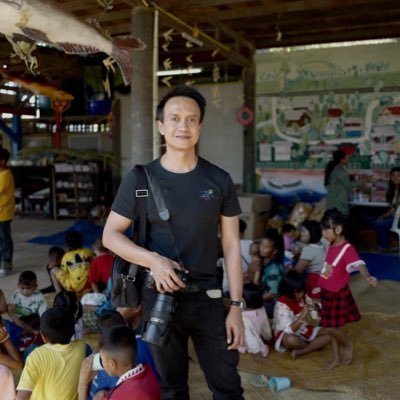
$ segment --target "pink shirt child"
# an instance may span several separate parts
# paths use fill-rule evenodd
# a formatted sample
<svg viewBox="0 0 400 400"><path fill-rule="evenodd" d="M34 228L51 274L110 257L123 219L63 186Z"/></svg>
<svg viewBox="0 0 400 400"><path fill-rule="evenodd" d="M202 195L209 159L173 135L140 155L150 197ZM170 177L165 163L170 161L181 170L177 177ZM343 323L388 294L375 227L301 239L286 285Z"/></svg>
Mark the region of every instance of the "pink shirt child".
<svg viewBox="0 0 400 400"><path fill-rule="evenodd" d="M358 270L358 266L361 264L366 264L360 258L356 250L348 241L345 241L338 246L330 246L327 252L325 261L319 280L319 285L326 290L332 292L337 292L343 288L348 284L350 273Z"/></svg>

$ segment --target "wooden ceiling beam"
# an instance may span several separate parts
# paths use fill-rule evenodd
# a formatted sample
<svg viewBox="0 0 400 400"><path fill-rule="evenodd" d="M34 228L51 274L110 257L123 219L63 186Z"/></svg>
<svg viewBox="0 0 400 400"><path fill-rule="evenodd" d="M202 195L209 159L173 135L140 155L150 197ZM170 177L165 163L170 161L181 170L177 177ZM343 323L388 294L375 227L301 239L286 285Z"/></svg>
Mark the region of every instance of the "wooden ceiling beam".
<svg viewBox="0 0 400 400"><path fill-rule="evenodd" d="M218 50L222 54L229 60L234 63L244 66L249 67L253 65L253 60L245 57L241 54L234 51L224 44L219 42L210 36L203 32L204 31L199 30L196 34L197 39L201 40L204 44L213 49ZM194 35L194 27L189 25L184 21L176 17L165 10L158 6L154 5L155 9L159 11L161 19L168 21L167 22L169 26L177 29L190 35Z"/></svg>
<svg viewBox="0 0 400 400"><path fill-rule="evenodd" d="M195 20L199 22L205 22L215 18L220 21L233 20L238 20L248 18L255 18L282 14L281 18L286 17L292 13L301 12L307 13L315 11L324 12L328 10L340 10L347 13L346 9L350 8L354 10L355 15L359 15L363 6L372 6L377 11L383 8L376 3L371 4L370 0L342 0L339 7L336 0L320 0L307 2L307 5L302 1L276 1L272 3L266 1L265 5L246 7L236 7L229 10L221 10L215 9L214 11L208 10L207 13L199 9L196 10L185 3L186 9L185 11L178 12L178 10L172 9L171 12L175 13L179 16L184 15L188 21ZM385 4L385 9L390 11L391 7L388 3L395 4L398 2L389 0Z"/></svg>
<svg viewBox="0 0 400 400"><path fill-rule="evenodd" d="M253 52L255 51L255 46L250 42L242 36L228 27L227 25L220 22L216 20L213 20L209 22L220 30L225 34L233 39L239 43L250 49L252 53Z"/></svg>

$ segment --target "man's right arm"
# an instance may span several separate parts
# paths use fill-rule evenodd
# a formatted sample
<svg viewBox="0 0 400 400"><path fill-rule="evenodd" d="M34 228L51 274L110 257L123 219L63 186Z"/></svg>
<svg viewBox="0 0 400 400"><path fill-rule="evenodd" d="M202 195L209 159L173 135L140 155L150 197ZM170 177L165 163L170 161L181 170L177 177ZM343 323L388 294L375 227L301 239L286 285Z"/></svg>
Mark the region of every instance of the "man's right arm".
<svg viewBox="0 0 400 400"><path fill-rule="evenodd" d="M104 246L122 258L130 262L150 269L156 282L157 289L160 293L171 292L175 291L184 286L183 282L177 276L174 269L179 269L179 265L175 262L154 252L148 250L136 244L125 235L126 230L129 228L132 222L131 220L113 211L111 211L108 217L103 233L103 242Z"/></svg>

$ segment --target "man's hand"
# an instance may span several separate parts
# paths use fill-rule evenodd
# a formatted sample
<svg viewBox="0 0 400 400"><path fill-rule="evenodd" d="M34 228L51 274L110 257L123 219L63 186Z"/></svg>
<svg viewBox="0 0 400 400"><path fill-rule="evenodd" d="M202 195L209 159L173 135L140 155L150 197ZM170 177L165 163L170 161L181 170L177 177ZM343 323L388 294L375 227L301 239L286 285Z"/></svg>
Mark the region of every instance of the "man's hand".
<svg viewBox="0 0 400 400"><path fill-rule="evenodd" d="M180 279L176 273L176 270L181 270L180 265L176 262L165 257L159 256L156 263L152 266L151 270L157 289L159 293L174 292L179 290L185 287L184 282ZM186 274L189 271L184 270Z"/></svg>
<svg viewBox="0 0 400 400"><path fill-rule="evenodd" d="M239 348L242 344L244 339L244 328L241 310L240 308L235 306L231 306L231 307L225 322L226 327L227 337L228 350L235 350Z"/></svg>

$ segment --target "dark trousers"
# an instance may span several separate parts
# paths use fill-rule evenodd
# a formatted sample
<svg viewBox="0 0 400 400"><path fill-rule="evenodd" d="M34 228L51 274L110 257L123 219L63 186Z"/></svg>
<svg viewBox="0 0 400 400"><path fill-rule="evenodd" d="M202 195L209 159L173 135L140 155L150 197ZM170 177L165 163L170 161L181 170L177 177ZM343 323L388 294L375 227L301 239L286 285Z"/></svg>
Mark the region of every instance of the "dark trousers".
<svg viewBox="0 0 400 400"><path fill-rule="evenodd" d="M13 242L11 236L11 220L7 221L1 221L0 224L0 260L3 261L11 263L12 262L13 252Z"/></svg>
<svg viewBox="0 0 400 400"><path fill-rule="evenodd" d="M213 299L204 292L176 296L178 303L171 326L171 332L168 343L163 347L152 345L150 347L160 378L160 383L163 400L189 400L188 375L189 360L188 351L188 343L190 336L200 364L205 375L208 386L212 393L214 400L244 400L240 376L236 369L239 359L239 353L235 351L227 351L227 344L225 323L226 313L222 298ZM155 299L154 290L144 289L142 304L145 321L149 320L149 312Z"/></svg>

